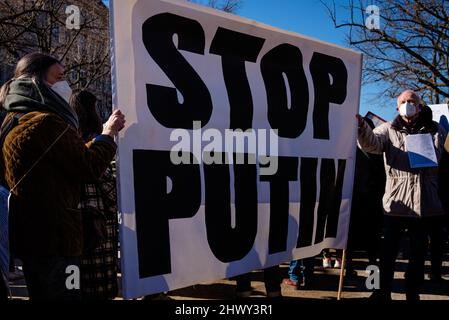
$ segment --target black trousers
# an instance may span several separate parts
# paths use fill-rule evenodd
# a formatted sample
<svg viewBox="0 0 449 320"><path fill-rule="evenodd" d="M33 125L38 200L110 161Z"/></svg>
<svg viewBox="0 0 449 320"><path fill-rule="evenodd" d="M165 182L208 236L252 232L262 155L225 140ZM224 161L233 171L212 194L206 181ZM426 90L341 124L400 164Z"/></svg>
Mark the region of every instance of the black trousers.
<svg viewBox="0 0 449 320"><path fill-rule="evenodd" d="M5 282L6 281L3 277L1 271L0 273L0 301L6 301L8 298L8 291L7 286Z"/></svg>
<svg viewBox="0 0 449 320"><path fill-rule="evenodd" d="M392 289L392 282L394 277L395 263L398 252L398 246L405 229L407 229L409 238L410 247L410 251L409 261L405 277L406 279L406 295L412 297L419 294L424 278L424 267L427 248L427 221L426 219L385 216L384 223L384 239L382 246L380 261L380 290L387 293L391 293Z"/></svg>
<svg viewBox="0 0 449 320"><path fill-rule="evenodd" d="M426 219L427 230L430 242L431 266L431 272L433 277L437 278L441 277L442 273L442 265L445 246L445 238L444 227L446 216L439 216L437 217L431 217Z"/></svg>
<svg viewBox="0 0 449 320"><path fill-rule="evenodd" d="M281 287L280 282L281 284L280 269L278 265L263 270L264 274L264 278L265 288L267 292L281 292ZM251 291L251 273L247 273L234 277L237 283L237 292Z"/></svg>
<svg viewBox="0 0 449 320"><path fill-rule="evenodd" d="M66 282L70 282L68 278L71 274L66 272L68 267L78 267L79 271L80 262L80 258L76 257L53 257L51 258L37 257L31 258L22 258L23 264L23 268L29 296L31 300L81 300L81 290L69 288Z"/></svg>

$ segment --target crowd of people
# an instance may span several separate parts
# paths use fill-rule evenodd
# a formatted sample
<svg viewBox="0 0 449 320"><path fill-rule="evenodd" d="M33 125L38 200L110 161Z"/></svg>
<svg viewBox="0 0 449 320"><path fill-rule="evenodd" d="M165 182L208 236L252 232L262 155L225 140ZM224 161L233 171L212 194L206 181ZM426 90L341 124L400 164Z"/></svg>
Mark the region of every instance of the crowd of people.
<svg viewBox="0 0 449 320"><path fill-rule="evenodd" d="M0 91L0 106L3 117L0 135L0 184L1 210L8 211L9 223L5 226L4 220L0 220L3 239L9 238L9 256L1 258L0 300L8 296L8 270L13 270L16 257L21 261L30 299L36 300L71 299L113 299L118 295L117 276L118 231L114 167L113 162L116 151L115 137L125 126L125 116L117 109L103 125L96 111L96 96L85 90L72 91L65 78L63 63L52 57L38 52L23 57L17 64L13 78L3 85ZM400 239L405 233L409 238L409 261L406 276L406 300L418 301L424 277L424 268L427 252L431 253L431 280L441 281L443 256L447 239L449 188L449 142L446 131L432 119L432 111L414 91L406 90L397 99L398 117L375 128L371 120L357 115L358 139L353 199L347 251L346 275L353 273L352 253L357 249L367 252L369 264L380 266L380 288L374 291L371 298L382 301L391 300L392 284ZM298 288L312 284L315 261L313 257L290 262L288 278L282 283ZM409 136L429 137L438 163L434 165L412 163L407 148ZM264 269L267 296L274 298L282 296L279 266ZM66 286L68 266L77 266L81 273L81 290L68 290ZM238 297L248 297L251 293L251 274L236 276ZM330 250L323 251L323 268L341 268L341 252L337 251L333 266Z"/></svg>

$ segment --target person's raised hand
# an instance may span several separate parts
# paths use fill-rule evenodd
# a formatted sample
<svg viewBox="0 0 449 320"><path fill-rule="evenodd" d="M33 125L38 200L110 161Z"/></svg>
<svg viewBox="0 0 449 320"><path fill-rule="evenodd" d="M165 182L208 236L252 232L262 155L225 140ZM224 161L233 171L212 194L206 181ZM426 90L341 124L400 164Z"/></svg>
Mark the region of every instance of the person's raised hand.
<svg viewBox="0 0 449 320"><path fill-rule="evenodd" d="M125 117L121 111L117 109L111 115L107 121L104 125L102 134L111 136L112 137L116 136L124 127L125 125Z"/></svg>
<svg viewBox="0 0 449 320"><path fill-rule="evenodd" d="M363 117L359 114L355 114L357 115L355 116L358 122L358 127L361 127L364 122L364 121Z"/></svg>

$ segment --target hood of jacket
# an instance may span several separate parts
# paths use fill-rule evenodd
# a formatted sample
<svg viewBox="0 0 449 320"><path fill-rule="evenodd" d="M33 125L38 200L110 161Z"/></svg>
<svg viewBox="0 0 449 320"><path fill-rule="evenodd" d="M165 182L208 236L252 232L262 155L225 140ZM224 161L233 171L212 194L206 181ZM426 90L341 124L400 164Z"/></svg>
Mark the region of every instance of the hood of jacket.
<svg viewBox="0 0 449 320"><path fill-rule="evenodd" d="M12 80L9 86L9 90L4 103L4 107L7 112L27 113L37 111L45 111L54 113L61 117L63 120L77 130L78 130L79 126L78 118L75 112L66 101L55 92L42 81L35 78L31 78L26 77Z"/></svg>
<svg viewBox="0 0 449 320"><path fill-rule="evenodd" d="M433 134L437 133L439 129L437 123L433 121L433 116L431 108L427 106L423 106L421 110L418 115L417 119L412 123L408 124L404 121L400 115L399 115L393 120L391 125L393 129L408 134L421 134L428 133Z"/></svg>

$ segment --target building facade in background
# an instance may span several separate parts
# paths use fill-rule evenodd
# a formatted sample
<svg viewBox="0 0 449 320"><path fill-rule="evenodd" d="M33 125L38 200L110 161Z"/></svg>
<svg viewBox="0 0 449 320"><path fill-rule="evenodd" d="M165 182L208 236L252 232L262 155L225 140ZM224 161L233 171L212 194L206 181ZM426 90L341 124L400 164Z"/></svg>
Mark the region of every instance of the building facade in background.
<svg viewBox="0 0 449 320"><path fill-rule="evenodd" d="M0 85L12 77L15 65L22 55L32 52L40 52L47 53L61 60L66 68L67 79L74 89L88 89L98 97L98 110L102 117L106 118L111 112L111 98L109 23L109 11L102 1L98 0L0 0Z"/></svg>

